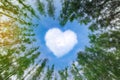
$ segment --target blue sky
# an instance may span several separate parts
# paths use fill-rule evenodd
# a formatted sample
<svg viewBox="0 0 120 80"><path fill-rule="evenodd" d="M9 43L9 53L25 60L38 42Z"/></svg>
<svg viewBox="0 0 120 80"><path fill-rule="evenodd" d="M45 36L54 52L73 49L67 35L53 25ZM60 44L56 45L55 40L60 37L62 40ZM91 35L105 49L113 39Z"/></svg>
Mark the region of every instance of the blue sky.
<svg viewBox="0 0 120 80"><path fill-rule="evenodd" d="M76 21L70 22L66 22L68 23L64 26L62 26L60 25L58 20L57 19L58 15L59 16L61 8L60 0L54 0L54 4L56 8L55 12L55 16L56 20L55 20L52 18L48 16L44 17L46 16L41 16L40 14L40 19L39 21L35 19L34 18L33 23L38 23L39 25L39 26L35 28L34 33L35 31L36 36L35 36L37 40L37 45L40 46L39 52L40 50L41 54L38 59L38 60L41 59L48 58L49 61L48 61L47 65L53 65L53 64L55 65L55 69L63 69L68 66L72 64L72 62L76 60L77 54L80 51L84 51L85 46L88 46L89 45L89 41L88 34L91 32L88 30L88 26L82 25L81 25ZM53 53L46 45L45 36L48 30L52 29L53 28L58 28L62 31L70 30L76 33L78 42L73 48L73 49L68 52L69 53L59 58L56 57ZM41 0L41 1L45 3L45 0ZM34 4L33 6L35 6Z"/></svg>
<svg viewBox="0 0 120 80"><path fill-rule="evenodd" d="M58 20L54 20L50 17L41 17L41 19L38 23L38 21L35 22L40 24L39 25L35 30L36 36L38 42L37 42L40 47L40 52L42 53L39 57L39 59L46 58L48 58L49 62L48 61L48 65L50 65L54 64L56 69L62 69L68 66L74 61L75 61L75 60L77 56L77 52L81 51L81 50L83 51L85 47L85 46L89 45L89 41L88 36L89 32L88 27L84 25L80 25L77 21L69 22L64 26L64 27L60 25ZM59 58L56 57L50 49L46 46L45 37L46 32L50 29L52 29L53 28L58 28L62 31L70 30L76 33L78 41L78 42L71 51L67 54Z"/></svg>

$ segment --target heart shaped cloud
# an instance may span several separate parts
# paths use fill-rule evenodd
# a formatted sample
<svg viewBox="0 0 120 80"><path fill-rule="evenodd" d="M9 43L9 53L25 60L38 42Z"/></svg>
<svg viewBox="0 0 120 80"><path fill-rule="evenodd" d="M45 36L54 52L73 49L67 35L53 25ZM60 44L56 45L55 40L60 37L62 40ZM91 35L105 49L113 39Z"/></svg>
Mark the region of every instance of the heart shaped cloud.
<svg viewBox="0 0 120 80"><path fill-rule="evenodd" d="M64 32L61 31L57 28L53 28L49 30L48 30L45 36L46 46L52 51L55 56L60 57L61 57L66 54L71 50L73 49L73 48L77 43L78 42L76 34L72 31L70 30L68 30Z"/></svg>

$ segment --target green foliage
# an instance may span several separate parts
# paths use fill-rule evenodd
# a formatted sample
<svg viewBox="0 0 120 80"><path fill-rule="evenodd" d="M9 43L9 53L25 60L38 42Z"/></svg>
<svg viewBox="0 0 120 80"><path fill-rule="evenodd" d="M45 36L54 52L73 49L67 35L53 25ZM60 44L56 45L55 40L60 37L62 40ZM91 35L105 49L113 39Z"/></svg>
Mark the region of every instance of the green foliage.
<svg viewBox="0 0 120 80"><path fill-rule="evenodd" d="M50 69L48 65L47 70L45 76L43 80L52 80L54 71L54 64Z"/></svg>
<svg viewBox="0 0 120 80"><path fill-rule="evenodd" d="M39 47L32 46L28 46L30 45L34 42L36 41L34 36L36 35L32 32L34 31L32 27L32 26L35 27L33 23L31 22L31 15L34 15L32 16L38 17L35 12L31 5L26 4L25 2L20 0L16 1L16 2L20 3L17 5L15 4L11 1L7 0L3 0L1 1L0 2L0 9L1 7L0 16L5 16L9 18L9 21L3 21L2 25L1 27L5 28L5 26L9 29L13 29L14 34L12 35L16 37L16 41L12 43L9 42L9 45L6 41L6 43L1 43L0 46L1 51L0 52L0 76L1 80L9 80L12 76L16 75L17 77L17 79L22 79L23 75L24 75L24 71L29 68L32 63L33 65L35 60L40 54L39 50L38 52ZM7 34L11 34L9 31ZM29 13L31 13L32 14L30 15ZM9 35L5 35L8 36L9 38ZM18 35L13 35L16 34Z"/></svg>
<svg viewBox="0 0 120 80"><path fill-rule="evenodd" d="M71 69L70 68L71 72L72 75L74 80L84 80L83 76L81 76L83 75L79 72L82 71L79 67L78 69L78 66L73 63Z"/></svg>
<svg viewBox="0 0 120 80"><path fill-rule="evenodd" d="M93 32L96 32L89 35L90 41L90 47L86 47L85 51L83 52L79 52L78 55L77 61L80 63L78 64L82 67L80 70L77 66L78 71L80 71L82 69L83 73L83 74L87 80L114 80L112 79L119 80L120 78L118 71L119 73L120 71L120 66L118 60L119 62L120 56L119 58L120 54L120 48L119 43L120 45L119 38L120 38L118 35L120 34L119 32L119 28L120 18L116 18L120 16L120 10L116 9L119 8L120 8L120 4L119 6L120 1L118 0L63 0L61 13L60 16L60 22L63 26L64 25L69 21L77 20L78 21L82 24L88 25L86 24L90 23L89 29ZM78 74L79 76L79 73L76 73L72 70L73 75L75 76ZM81 78L82 80L84 79L82 78Z"/></svg>
<svg viewBox="0 0 120 80"><path fill-rule="evenodd" d="M77 20L81 23L86 24L90 23L90 22L92 23L90 28L93 32L94 30L92 29L96 29L95 30L99 28L99 27L104 28L108 26L111 26L112 27L116 25L117 26L118 26L120 21L117 19L117 15L118 17L120 13L120 10L116 9L120 7L119 2L120 4L120 1L118 0L112 1L114 0L90 0L92 1L86 0L63 0L61 13L60 16L60 21L61 25L65 25L70 19L70 21ZM114 21L116 20L116 22L112 22Z"/></svg>
<svg viewBox="0 0 120 80"><path fill-rule="evenodd" d="M59 71L60 79L63 80L67 80L68 76L68 68L63 69L65 70L61 70Z"/></svg>
<svg viewBox="0 0 120 80"><path fill-rule="evenodd" d="M40 14L45 15L45 5L39 0L36 1L37 8L40 13Z"/></svg>
<svg viewBox="0 0 120 80"><path fill-rule="evenodd" d="M48 14L50 17L54 17L55 10L55 6L54 5L53 0L45 0L47 1L47 5L48 9L47 10Z"/></svg>
<svg viewBox="0 0 120 80"><path fill-rule="evenodd" d="M79 52L78 55L78 61L79 63L82 67L82 69L84 72L85 77L90 80L93 80L97 78L97 80L111 80L116 79L114 80L119 80L120 78L119 74L120 70L119 68L120 68L119 62L120 58L120 54L118 53L120 53L119 38L119 30L113 30L111 29L100 33L94 34L89 35L90 40L91 44L91 46L86 48L85 52Z"/></svg>
<svg viewBox="0 0 120 80"><path fill-rule="evenodd" d="M39 59L37 63L35 60L40 56L39 47L37 47L33 45L36 41L34 32L34 28L35 28L37 24L32 23L33 19L39 19L40 18L37 13L35 9L31 5L26 2L28 0L17 0L18 5L14 4L11 0L1 0L0 3L0 18L2 14L10 19L10 21L6 22L4 26L8 26L16 29L12 31L15 32L17 41L14 42L10 44L6 43L0 43L0 80L10 80L12 76L16 75L18 80L23 80L29 76L28 80L37 80L41 79L46 80L67 80L71 79L76 80L120 80L120 63L119 65L120 57L120 35L119 37L120 31L119 32L120 23L120 17L119 19L120 11L120 1L118 0L63 0L62 7L59 18L61 25L65 25L68 21L72 21L77 20L80 24L84 24L86 25L90 24L89 28L92 32L94 32L89 35L90 42L90 46L86 48L83 52L79 51L77 59L78 65L75 65L74 62L71 66L57 72L54 68L54 64L51 68L50 66L46 67L48 59ZM46 0L47 4L47 5L42 2L43 1L37 0L35 4L37 8L37 10L41 15L45 15L47 14L51 17L55 17L55 11L54 0ZM25 74L25 71L27 71L27 74ZM32 68L29 70L27 69ZM0 27L2 27L1 24Z"/></svg>
<svg viewBox="0 0 120 80"><path fill-rule="evenodd" d="M35 80L40 79L41 75L42 71L43 72L46 65L47 59L44 59L40 66L39 66L35 72L32 76L32 79L30 80Z"/></svg>

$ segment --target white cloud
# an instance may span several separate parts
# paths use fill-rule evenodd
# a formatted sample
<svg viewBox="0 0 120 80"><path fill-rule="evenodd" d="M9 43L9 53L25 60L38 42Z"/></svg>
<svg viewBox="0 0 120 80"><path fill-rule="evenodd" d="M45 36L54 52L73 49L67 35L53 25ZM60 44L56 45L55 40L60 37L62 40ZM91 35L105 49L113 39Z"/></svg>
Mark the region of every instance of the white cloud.
<svg viewBox="0 0 120 80"><path fill-rule="evenodd" d="M57 28L53 28L49 30L48 30L45 36L46 46L52 51L55 56L60 57L61 57L66 54L71 50L72 50L75 45L76 45L78 41L77 42L77 37L75 33L73 31L69 30L68 30L64 32L61 31Z"/></svg>

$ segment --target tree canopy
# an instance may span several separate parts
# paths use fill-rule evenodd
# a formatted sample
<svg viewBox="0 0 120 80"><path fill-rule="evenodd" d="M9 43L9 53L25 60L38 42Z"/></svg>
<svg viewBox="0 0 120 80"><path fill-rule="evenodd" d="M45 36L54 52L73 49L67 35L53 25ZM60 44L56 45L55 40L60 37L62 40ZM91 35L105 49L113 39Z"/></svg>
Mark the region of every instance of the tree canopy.
<svg viewBox="0 0 120 80"><path fill-rule="evenodd" d="M47 63L48 59L41 59L37 62L35 62L35 58L36 60L40 54L41 54L39 50L40 46L33 46L36 42L35 36L34 29L38 25L33 23L33 19L38 19L36 20L40 21L40 15L55 17L55 9L54 0L46 0L47 4L46 6L42 1L38 0L35 1L36 8L33 8L32 4L28 4L26 0L19 0L15 1L9 0L0 0L0 80L10 80L14 78L16 78L16 80L40 80L38 79L47 80L100 80L119 80L120 78L120 63L119 65L120 59L120 35L119 37L120 31L120 0L61 0L62 6L59 17L60 24L64 26L68 21L72 21L76 20L77 21L81 24L88 25L91 32L89 35L90 42L90 46L86 46L85 51L79 51L77 58L77 60L70 66L62 70L58 71L57 72L54 68L54 63L52 66L48 66Z"/></svg>

